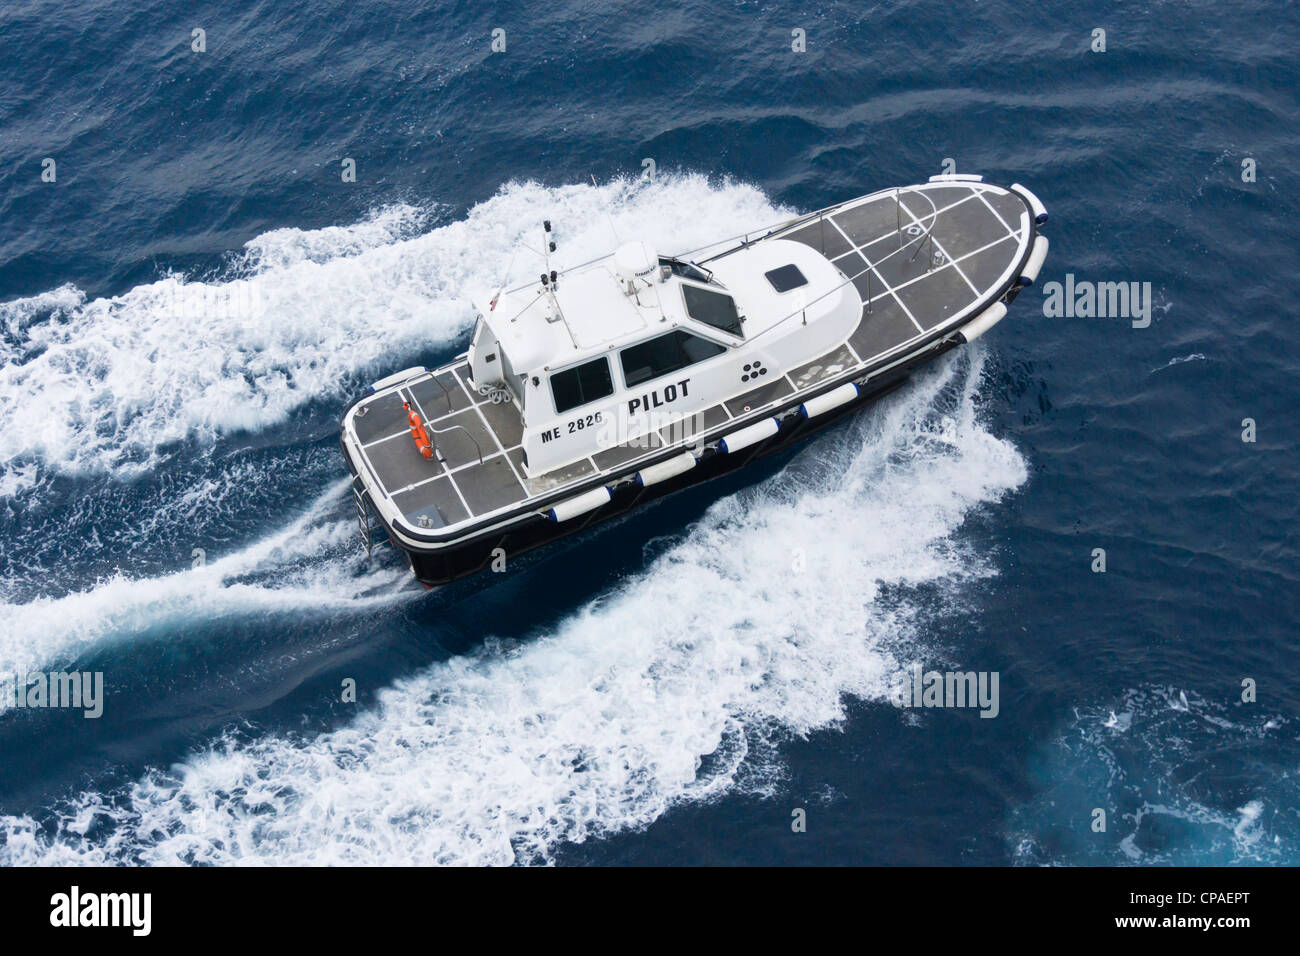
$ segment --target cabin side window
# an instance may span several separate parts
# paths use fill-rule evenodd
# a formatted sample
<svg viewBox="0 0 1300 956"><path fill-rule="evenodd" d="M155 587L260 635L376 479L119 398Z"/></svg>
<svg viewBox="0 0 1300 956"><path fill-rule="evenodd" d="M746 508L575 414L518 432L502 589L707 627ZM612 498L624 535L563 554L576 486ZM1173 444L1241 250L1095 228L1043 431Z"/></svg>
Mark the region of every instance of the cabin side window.
<svg viewBox="0 0 1300 956"><path fill-rule="evenodd" d="M742 336L741 321L734 299L730 295L682 283L682 290L688 314L694 319L710 326L738 337Z"/></svg>
<svg viewBox="0 0 1300 956"><path fill-rule="evenodd" d="M679 370L725 352L726 347L679 329L621 350L620 357L625 384L632 387Z"/></svg>
<svg viewBox="0 0 1300 956"><path fill-rule="evenodd" d="M602 356L596 360L550 375L550 383L556 411L562 413L612 394L613 386L608 359Z"/></svg>

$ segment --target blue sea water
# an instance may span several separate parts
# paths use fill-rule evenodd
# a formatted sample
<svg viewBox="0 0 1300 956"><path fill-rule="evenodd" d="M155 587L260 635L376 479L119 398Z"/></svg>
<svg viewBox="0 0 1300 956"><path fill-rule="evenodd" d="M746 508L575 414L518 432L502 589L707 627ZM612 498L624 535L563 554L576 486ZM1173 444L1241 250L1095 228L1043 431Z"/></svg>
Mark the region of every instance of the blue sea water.
<svg viewBox="0 0 1300 956"><path fill-rule="evenodd" d="M0 20L0 675L74 668L105 673L104 716L0 706L0 862L27 863L1276 864L1300 861L1300 664L1297 660L1297 323L1300 29L1293 3L657 3L147 2L7 2ZM704 486L486 576L425 593L392 554L361 553L336 439L339 411L371 380L405 366L442 362L465 347L473 315L466 297L498 283L520 238L555 220L563 265L607 251L617 230L674 251L942 170L945 159L998 183L1025 182L1051 209L1045 270L990 336L945 358L865 413L753 472ZM999 716L892 706L893 675L908 665L999 673ZM1042 284L1075 280L1151 283L1152 322L1044 315Z"/></svg>

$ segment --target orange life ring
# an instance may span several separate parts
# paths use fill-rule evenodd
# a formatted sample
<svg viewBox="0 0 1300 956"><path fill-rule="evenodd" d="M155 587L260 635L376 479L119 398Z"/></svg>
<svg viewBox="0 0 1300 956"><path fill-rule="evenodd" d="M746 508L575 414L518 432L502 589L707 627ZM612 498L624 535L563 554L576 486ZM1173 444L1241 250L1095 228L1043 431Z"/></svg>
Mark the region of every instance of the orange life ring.
<svg viewBox="0 0 1300 956"><path fill-rule="evenodd" d="M422 456L426 459L431 459L433 455L432 443L424 426L416 412L410 408L409 403L404 402L403 407L408 413L408 420L411 432L417 448Z"/></svg>

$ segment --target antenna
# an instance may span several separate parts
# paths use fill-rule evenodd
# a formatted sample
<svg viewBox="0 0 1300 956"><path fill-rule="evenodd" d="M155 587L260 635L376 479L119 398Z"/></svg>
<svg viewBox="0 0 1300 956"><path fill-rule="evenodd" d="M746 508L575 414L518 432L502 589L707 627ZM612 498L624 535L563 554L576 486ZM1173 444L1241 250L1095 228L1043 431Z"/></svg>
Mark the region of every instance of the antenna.
<svg viewBox="0 0 1300 956"><path fill-rule="evenodd" d="M490 301L489 313L495 310L501 294L508 279L519 250L519 244L517 244L512 255L505 272L497 288Z"/></svg>

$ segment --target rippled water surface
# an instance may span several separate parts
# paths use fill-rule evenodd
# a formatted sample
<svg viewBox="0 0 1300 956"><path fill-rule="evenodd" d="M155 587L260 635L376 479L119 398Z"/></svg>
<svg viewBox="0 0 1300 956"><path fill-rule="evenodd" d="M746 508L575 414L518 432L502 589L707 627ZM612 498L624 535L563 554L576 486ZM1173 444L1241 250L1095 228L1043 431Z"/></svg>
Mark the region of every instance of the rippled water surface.
<svg viewBox="0 0 1300 956"><path fill-rule="evenodd" d="M1300 856L1300 669L1296 657L1297 318L1300 35L1294 4L1073 3L695 4L156 3L121 4L9 2L0 18L0 675L74 668L105 673L104 716L0 705L0 861L7 863L1295 863ZM394 556L360 552L336 435L340 410L367 383L397 368L445 361L468 344L471 293L495 286L543 217L556 221L561 266L608 251L617 233L679 251L802 211L941 172L946 160L998 183L1027 183L1049 206L1051 252L1040 278L989 336L941 361L865 413L753 472L699 487L493 575L425 593ZM895 673L911 666L999 672L1000 714L892 707ZM1044 315L1043 285L1074 281L1151 283L1151 322ZM793 809L807 810L807 833L790 832Z"/></svg>

